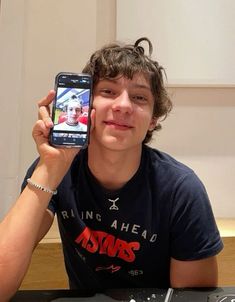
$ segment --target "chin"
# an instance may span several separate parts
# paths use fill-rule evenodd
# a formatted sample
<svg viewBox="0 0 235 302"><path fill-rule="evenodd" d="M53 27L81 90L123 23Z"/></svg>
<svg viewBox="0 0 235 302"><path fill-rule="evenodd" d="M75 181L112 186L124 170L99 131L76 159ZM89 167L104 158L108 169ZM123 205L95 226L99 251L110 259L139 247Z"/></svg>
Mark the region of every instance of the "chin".
<svg viewBox="0 0 235 302"><path fill-rule="evenodd" d="M113 138L109 138L107 139L102 141L102 144L104 148L114 151L122 151L134 149L139 148L137 147L142 146L142 142L135 142L128 140L120 140Z"/></svg>
<svg viewBox="0 0 235 302"><path fill-rule="evenodd" d="M101 141L100 142L101 145L106 148L112 150L123 150L127 148L127 144L129 144L126 140L122 139L122 140L115 137L109 136L107 137L103 137Z"/></svg>

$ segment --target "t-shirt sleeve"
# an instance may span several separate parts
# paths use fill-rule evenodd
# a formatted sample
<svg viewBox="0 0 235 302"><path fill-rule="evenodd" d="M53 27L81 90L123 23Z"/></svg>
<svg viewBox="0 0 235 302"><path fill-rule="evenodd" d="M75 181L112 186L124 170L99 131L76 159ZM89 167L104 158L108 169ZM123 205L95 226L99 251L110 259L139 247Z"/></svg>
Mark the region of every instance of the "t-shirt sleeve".
<svg viewBox="0 0 235 302"><path fill-rule="evenodd" d="M30 178L33 173L34 170L38 163L39 159L38 157L32 164L27 171L21 186L21 192L23 191L27 184L27 179ZM56 210L56 203L55 199L57 199L53 196L50 201L50 204L49 202L48 208L51 212L55 214Z"/></svg>
<svg viewBox="0 0 235 302"><path fill-rule="evenodd" d="M223 248L223 244L216 224L209 199L205 187L199 179L194 173L189 173L179 180L174 191L172 212L170 221L171 227L170 239L171 245L171 257L172 257L178 260L197 260L213 256L220 252Z"/></svg>

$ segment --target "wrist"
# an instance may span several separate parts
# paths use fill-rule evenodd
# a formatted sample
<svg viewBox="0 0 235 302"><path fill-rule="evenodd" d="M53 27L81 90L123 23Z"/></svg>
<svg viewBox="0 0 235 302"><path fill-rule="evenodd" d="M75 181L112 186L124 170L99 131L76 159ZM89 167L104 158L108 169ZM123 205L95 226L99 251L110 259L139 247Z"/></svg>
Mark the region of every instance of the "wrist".
<svg viewBox="0 0 235 302"><path fill-rule="evenodd" d="M40 184L36 183L30 178L28 178L27 181L28 184L32 187L38 190L40 190L46 193L48 193L52 195L56 195L57 194L57 190L51 190L50 188L43 186Z"/></svg>
<svg viewBox="0 0 235 302"><path fill-rule="evenodd" d="M39 161L39 162L30 178L32 182L39 185L52 191L56 191L56 190L63 178L65 174L65 172L60 169L55 168L57 167L51 168L49 167Z"/></svg>

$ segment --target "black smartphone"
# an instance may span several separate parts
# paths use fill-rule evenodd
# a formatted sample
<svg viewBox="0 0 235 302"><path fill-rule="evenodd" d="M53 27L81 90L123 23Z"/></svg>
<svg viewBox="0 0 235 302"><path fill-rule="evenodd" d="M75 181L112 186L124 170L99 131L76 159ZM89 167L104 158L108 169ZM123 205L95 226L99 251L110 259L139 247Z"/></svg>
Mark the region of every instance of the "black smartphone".
<svg viewBox="0 0 235 302"><path fill-rule="evenodd" d="M62 72L56 76L55 83L55 89L56 93L52 108L52 120L54 125L50 132L50 137L49 139L52 146L59 147L76 147L85 148L89 142L90 120L90 116L92 97L92 77L88 74L82 74Z"/></svg>

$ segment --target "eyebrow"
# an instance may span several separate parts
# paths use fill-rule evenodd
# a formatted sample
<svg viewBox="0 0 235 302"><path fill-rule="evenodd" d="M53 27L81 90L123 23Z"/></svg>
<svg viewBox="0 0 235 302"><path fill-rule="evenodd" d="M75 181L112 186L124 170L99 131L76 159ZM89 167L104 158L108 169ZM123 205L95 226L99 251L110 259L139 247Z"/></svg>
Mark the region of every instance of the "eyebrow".
<svg viewBox="0 0 235 302"><path fill-rule="evenodd" d="M138 88L148 90L152 91L151 90L151 89L150 85L142 84L135 83L131 83L131 86L134 88ZM118 79L108 78L103 78L105 79L101 79L100 82L107 82L105 81L115 84L119 84Z"/></svg>
<svg viewBox="0 0 235 302"><path fill-rule="evenodd" d="M136 88L146 89L151 91L151 90L150 86L143 84L139 84L138 83L130 85Z"/></svg>

